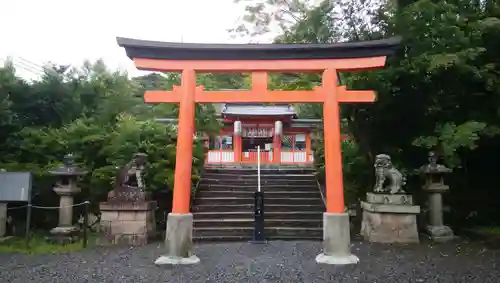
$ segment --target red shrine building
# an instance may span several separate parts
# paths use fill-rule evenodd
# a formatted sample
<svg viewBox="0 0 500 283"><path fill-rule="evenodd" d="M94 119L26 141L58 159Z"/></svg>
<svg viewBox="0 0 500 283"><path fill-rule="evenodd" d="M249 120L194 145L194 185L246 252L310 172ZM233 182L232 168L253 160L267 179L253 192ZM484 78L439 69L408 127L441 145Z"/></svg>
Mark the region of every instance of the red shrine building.
<svg viewBox="0 0 500 283"><path fill-rule="evenodd" d="M223 126L218 136L210 137L207 142L208 150L205 159L205 164L223 164L227 165L248 164L257 164L258 147L260 147L260 163L272 165L287 164L305 165L313 163L313 152L311 148L312 133L321 123L321 119L297 119L297 113L293 106L286 104L271 105L257 104L223 104L220 111L220 116Z"/></svg>

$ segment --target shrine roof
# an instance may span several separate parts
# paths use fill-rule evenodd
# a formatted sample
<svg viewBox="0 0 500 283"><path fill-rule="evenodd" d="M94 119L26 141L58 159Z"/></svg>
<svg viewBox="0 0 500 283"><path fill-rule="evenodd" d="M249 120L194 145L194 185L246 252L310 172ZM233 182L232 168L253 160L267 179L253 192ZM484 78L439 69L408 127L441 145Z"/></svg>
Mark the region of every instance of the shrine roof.
<svg viewBox="0 0 500 283"><path fill-rule="evenodd" d="M227 115L250 116L291 116L295 117L297 114L295 110L292 105L286 104L269 105L259 104L223 104L222 106L221 113L223 116Z"/></svg>
<svg viewBox="0 0 500 283"><path fill-rule="evenodd" d="M400 39L399 37L378 40L329 44L215 44L193 43L178 43L142 40L127 38L117 37L118 46L125 48L127 56L132 59L139 58L177 60L271 60L316 59L332 59L353 58L387 56L391 55L399 45Z"/></svg>

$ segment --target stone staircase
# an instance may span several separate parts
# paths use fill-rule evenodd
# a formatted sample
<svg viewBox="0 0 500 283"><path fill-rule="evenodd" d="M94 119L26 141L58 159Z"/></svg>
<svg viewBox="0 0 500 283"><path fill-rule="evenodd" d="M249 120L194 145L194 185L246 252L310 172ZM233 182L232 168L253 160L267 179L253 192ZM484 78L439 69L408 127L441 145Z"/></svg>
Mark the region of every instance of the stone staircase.
<svg viewBox="0 0 500 283"><path fill-rule="evenodd" d="M252 168L223 168L207 167L201 178L195 198L192 210L194 221L193 240L217 241L246 240L251 240L253 229L253 207L254 201L253 194L257 189L257 170ZM293 168L261 168L261 187L265 197L265 235L267 239L302 239L321 240L323 235L322 224L322 217L325 207L312 168Z"/></svg>

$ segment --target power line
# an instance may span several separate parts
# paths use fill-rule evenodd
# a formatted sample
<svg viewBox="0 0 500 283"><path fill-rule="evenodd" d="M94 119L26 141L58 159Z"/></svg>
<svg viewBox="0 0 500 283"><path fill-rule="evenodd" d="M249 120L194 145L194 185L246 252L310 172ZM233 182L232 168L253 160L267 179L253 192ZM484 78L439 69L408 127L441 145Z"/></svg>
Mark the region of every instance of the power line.
<svg viewBox="0 0 500 283"><path fill-rule="evenodd" d="M42 69L45 73L52 74L58 76L59 74L58 72L51 68L49 68L45 66L34 63L33 62L22 57L18 56L18 58L30 64Z"/></svg>
<svg viewBox="0 0 500 283"><path fill-rule="evenodd" d="M41 76L41 74L39 72L35 71L31 68L28 68L24 66L17 63L14 63L13 65L15 69L21 69L37 76Z"/></svg>
<svg viewBox="0 0 500 283"><path fill-rule="evenodd" d="M14 66L18 66L24 69L28 69L33 72L36 72L37 74L42 75L43 73L44 72L40 70L32 67L22 62L16 61L14 61L13 64Z"/></svg>
<svg viewBox="0 0 500 283"><path fill-rule="evenodd" d="M45 67L32 62L23 58L24 57L17 56L16 60L17 59L19 59L21 62L22 63L26 65L31 66L34 68L40 69L44 71L46 71L46 69Z"/></svg>

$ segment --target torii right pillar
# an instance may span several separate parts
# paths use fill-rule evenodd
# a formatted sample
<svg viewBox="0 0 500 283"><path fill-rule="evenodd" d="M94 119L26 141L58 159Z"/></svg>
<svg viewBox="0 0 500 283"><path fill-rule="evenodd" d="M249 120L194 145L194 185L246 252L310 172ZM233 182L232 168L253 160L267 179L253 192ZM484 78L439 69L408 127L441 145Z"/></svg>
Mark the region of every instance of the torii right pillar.
<svg viewBox="0 0 500 283"><path fill-rule="evenodd" d="M338 80L336 70L327 69L323 73L321 89L325 95L325 99L323 104L324 134L326 201L327 211L323 215L323 252L316 257L317 263L336 264L355 264L360 260L351 253L350 242L350 227L349 214L345 211L344 194L340 126L339 96L346 92L342 86L337 86Z"/></svg>

